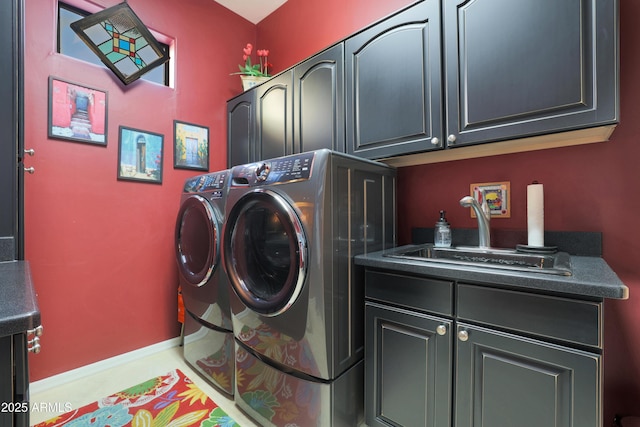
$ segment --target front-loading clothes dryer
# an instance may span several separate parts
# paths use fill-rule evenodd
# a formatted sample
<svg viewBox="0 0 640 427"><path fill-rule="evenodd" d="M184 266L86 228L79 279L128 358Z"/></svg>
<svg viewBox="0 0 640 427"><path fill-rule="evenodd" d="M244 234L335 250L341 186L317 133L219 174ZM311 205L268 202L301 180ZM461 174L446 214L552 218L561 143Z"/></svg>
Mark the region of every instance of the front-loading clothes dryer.
<svg viewBox="0 0 640 427"><path fill-rule="evenodd" d="M234 393L234 345L229 300L229 287L227 277L221 262L222 227L224 222L225 208L230 172L226 170L189 178L185 182L175 228L175 250L178 268L178 275L183 297L185 310L183 334L183 352L185 360L210 383L230 395Z"/></svg>
<svg viewBox="0 0 640 427"><path fill-rule="evenodd" d="M234 334L236 339L236 377L235 402L261 425L340 426L356 426L363 418L364 284L353 263L354 255L395 246L395 169L383 164L327 150L320 150L233 167L226 208L223 247L223 259L232 290L230 296Z"/></svg>

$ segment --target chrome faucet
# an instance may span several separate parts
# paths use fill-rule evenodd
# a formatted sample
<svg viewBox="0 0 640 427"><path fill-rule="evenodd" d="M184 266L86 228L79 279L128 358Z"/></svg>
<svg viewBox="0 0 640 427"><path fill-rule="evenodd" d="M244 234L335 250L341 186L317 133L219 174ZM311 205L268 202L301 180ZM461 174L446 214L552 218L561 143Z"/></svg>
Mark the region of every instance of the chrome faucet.
<svg viewBox="0 0 640 427"><path fill-rule="evenodd" d="M482 206L473 196L465 196L460 201L460 205L464 207L470 207L475 211L478 223L479 239L479 248L489 248L491 244L490 233L490 210L483 194L483 201Z"/></svg>

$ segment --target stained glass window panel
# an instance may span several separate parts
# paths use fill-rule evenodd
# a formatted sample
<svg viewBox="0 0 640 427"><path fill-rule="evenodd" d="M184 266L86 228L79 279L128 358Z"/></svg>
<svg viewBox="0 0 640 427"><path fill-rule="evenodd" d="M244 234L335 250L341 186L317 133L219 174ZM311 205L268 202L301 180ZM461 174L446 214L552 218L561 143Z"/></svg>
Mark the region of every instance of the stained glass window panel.
<svg viewBox="0 0 640 427"><path fill-rule="evenodd" d="M75 11L66 9L67 5L60 5L59 41L61 53L69 54L68 51L75 49L65 48L70 45L75 45L80 52L84 49L83 56L78 58L95 63L98 56L126 85L144 75L142 78L168 85L168 46L162 44L157 41L126 3L118 5L83 19ZM61 31L67 23L78 33L77 35L72 31ZM151 74L145 74L148 70L154 69ZM68 37L70 32L73 37Z"/></svg>

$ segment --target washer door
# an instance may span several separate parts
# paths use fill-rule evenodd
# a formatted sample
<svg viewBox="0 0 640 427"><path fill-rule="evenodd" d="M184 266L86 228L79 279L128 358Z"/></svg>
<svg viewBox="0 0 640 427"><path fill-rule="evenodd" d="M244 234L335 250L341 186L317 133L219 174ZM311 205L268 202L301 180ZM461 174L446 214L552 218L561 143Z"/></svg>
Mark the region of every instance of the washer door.
<svg viewBox="0 0 640 427"><path fill-rule="evenodd" d="M295 210L283 197L272 191L260 189L246 194L238 200L227 217L224 239L224 262L232 286L237 295L248 308L265 316L275 316L283 313L294 303L301 291L305 279L307 263L307 246L301 222Z"/></svg>
<svg viewBox="0 0 640 427"><path fill-rule="evenodd" d="M190 284L200 287L207 283L220 261L220 241L221 235L219 221L210 203L204 198L198 195L193 195L183 202L178 214L175 233L175 250L180 274Z"/></svg>

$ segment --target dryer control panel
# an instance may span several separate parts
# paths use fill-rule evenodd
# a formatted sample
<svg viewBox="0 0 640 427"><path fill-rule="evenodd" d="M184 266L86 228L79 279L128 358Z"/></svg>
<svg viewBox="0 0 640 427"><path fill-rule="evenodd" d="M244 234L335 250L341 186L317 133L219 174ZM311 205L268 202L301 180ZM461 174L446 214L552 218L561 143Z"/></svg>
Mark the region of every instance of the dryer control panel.
<svg viewBox="0 0 640 427"><path fill-rule="evenodd" d="M296 155L273 159L245 165L237 166L232 169L232 185L245 185L252 186L264 184L272 184L309 179L315 154L312 152Z"/></svg>
<svg viewBox="0 0 640 427"><path fill-rule="evenodd" d="M185 193L197 193L210 192L208 191L223 193L229 175L229 171L222 171L203 175L200 175L186 180L183 191Z"/></svg>

